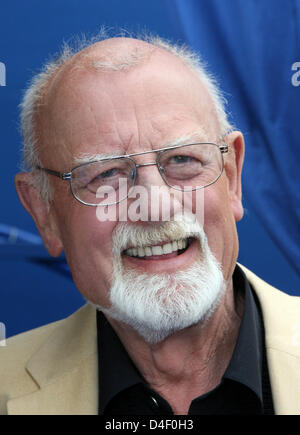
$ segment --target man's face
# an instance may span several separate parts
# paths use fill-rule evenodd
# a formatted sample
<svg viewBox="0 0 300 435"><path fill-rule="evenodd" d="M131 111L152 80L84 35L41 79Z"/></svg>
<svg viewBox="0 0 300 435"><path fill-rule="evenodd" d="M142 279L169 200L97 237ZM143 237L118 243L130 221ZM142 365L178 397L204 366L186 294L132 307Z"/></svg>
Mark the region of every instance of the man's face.
<svg viewBox="0 0 300 435"><path fill-rule="evenodd" d="M46 113L39 118L39 129L44 146L41 150L41 159L44 167L66 172L76 165L76 159L84 155L109 154L117 152L121 155L135 153L162 148L173 141L197 132L197 142L218 142L219 130L213 105L204 86L180 61L172 56L155 52L148 61L125 72L105 72L83 69L74 70L56 83L48 96ZM101 222L97 219L96 208L83 205L74 199L66 182L51 177L54 194L50 216L51 226L65 252L76 286L88 300L103 307L110 307L109 295L112 284L114 267L113 250L113 236L119 225L118 220ZM222 267L225 282L231 277L237 255L238 245L234 220L240 219L238 190L239 182L235 159L226 156L225 170L218 181L204 190L204 228L210 249ZM139 259L126 255L121 256L122 266L142 274L174 273L188 268L201 258L201 246L195 242L181 255ZM146 166L139 169L137 183L149 189L151 185L163 186L164 182L155 166ZM156 157L155 153L135 157L137 163L153 162ZM159 226L159 222L136 222L141 227ZM124 225L134 225L130 220Z"/></svg>

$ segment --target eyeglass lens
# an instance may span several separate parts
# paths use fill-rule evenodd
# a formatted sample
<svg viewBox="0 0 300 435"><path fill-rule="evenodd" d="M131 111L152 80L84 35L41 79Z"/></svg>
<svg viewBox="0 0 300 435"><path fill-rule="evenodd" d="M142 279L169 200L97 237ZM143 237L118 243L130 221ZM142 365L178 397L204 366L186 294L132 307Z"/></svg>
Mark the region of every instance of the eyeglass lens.
<svg viewBox="0 0 300 435"><path fill-rule="evenodd" d="M85 164L73 169L71 179L71 188L75 197L86 204L95 205L99 204L104 205L120 202L128 196L129 189L135 184L136 172L136 167L134 161L128 157L119 158L106 160ZM223 158L218 146L214 144L195 144L162 151L158 153L157 162L158 168L166 184L179 190L195 190L208 185L216 181L221 174L223 169Z"/></svg>

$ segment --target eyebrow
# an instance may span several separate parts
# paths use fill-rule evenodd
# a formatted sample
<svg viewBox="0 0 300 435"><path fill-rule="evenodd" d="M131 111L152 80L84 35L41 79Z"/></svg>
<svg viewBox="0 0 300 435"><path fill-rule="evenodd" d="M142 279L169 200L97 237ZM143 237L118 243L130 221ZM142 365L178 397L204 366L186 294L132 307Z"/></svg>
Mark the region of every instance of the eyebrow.
<svg viewBox="0 0 300 435"><path fill-rule="evenodd" d="M202 128L200 128L192 133L184 135L169 141L161 145L160 149L168 148L168 147L184 145L191 143L194 143L194 141L201 142L208 142L206 131ZM113 152L114 153L103 154L98 153L94 154L84 153L75 158L74 159L75 164L79 164L78 165L111 158L129 156L136 153L122 154L122 150L118 149ZM141 151L141 153L146 152L150 153L158 150L152 149L154 150L149 149L151 150ZM137 154L140 154L139 151Z"/></svg>
<svg viewBox="0 0 300 435"><path fill-rule="evenodd" d="M122 156L122 151L119 152L115 151L117 152L106 154L98 154L100 153L95 154L83 153L85 154L80 154L78 157L74 158L74 162L77 164L83 164L92 162L104 159L114 158L115 157Z"/></svg>

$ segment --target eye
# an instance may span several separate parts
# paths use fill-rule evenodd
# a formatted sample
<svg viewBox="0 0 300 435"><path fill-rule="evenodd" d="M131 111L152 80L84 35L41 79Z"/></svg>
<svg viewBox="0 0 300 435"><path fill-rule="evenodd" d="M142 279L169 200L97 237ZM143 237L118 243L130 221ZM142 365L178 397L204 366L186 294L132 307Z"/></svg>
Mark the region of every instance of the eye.
<svg viewBox="0 0 300 435"><path fill-rule="evenodd" d="M95 177L95 179L100 178L107 178L112 177L116 175L118 170L117 168L114 168L110 169L97 175L97 177Z"/></svg>
<svg viewBox="0 0 300 435"><path fill-rule="evenodd" d="M170 158L170 163L182 164L183 163L189 163L196 160L192 157L187 155L177 155Z"/></svg>
<svg viewBox="0 0 300 435"><path fill-rule="evenodd" d="M190 155L175 155L170 157L166 163L169 166L189 166L202 164L202 162L199 158L196 158Z"/></svg>
<svg viewBox="0 0 300 435"><path fill-rule="evenodd" d="M91 190L95 190L96 189L100 186L108 183L114 185L115 185L121 176L126 177L126 174L123 173L120 169L121 168L110 168L105 171L97 173L87 182L85 187Z"/></svg>

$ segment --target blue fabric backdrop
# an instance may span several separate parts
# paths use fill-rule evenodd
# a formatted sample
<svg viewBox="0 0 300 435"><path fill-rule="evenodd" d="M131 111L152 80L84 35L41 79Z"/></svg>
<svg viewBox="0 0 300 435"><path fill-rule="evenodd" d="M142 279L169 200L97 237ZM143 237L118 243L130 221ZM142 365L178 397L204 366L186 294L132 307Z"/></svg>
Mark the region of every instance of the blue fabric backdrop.
<svg viewBox="0 0 300 435"><path fill-rule="evenodd" d="M246 198L267 231L300 276L300 90L300 0L294 0L199 0L166 0L171 14L186 41L203 55L205 60L218 71L218 79L228 98L233 121L244 133L246 142L246 158L243 176L243 188Z"/></svg>

